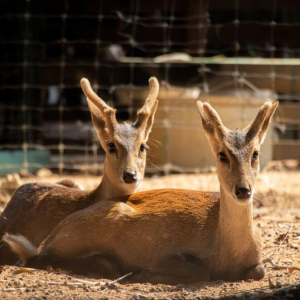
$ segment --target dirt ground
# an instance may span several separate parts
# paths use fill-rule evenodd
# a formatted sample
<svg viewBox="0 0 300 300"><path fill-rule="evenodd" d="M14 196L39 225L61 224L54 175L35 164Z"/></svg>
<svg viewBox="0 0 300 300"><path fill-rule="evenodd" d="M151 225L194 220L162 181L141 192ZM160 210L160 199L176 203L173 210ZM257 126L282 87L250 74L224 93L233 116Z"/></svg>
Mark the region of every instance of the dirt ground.
<svg viewBox="0 0 300 300"><path fill-rule="evenodd" d="M254 217L255 225L260 228L264 241L264 258L269 260L266 264L266 276L262 281L236 282L225 282L221 281L172 286L165 285L135 284L129 284L104 280L95 280L78 276L73 276L38 270L31 270L8 266L4 266L0 275L0 299L78 299L82 300L95 299L103 300L116 299L246 299L300 299L300 258L299 254L300 242L300 170L283 170L277 171L262 172L259 176L256 186ZM181 188L212 191L217 191L219 186L216 174L183 175L174 175L145 179L140 190L147 190L157 188ZM73 176L87 189L95 187L100 181L100 177L93 177ZM45 178L30 178L22 179L23 183L37 181L55 182L59 179L58 175ZM3 195L0 203L2 211L10 197ZM271 265L271 259L275 264Z"/></svg>

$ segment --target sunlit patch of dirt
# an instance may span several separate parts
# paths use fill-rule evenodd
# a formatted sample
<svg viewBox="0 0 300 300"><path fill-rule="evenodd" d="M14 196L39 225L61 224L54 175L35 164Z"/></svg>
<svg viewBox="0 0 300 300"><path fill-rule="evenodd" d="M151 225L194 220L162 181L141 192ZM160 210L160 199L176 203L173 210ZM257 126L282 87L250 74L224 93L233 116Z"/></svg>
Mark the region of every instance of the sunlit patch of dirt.
<svg viewBox="0 0 300 300"><path fill-rule="evenodd" d="M20 272L16 274L17 267L5 267L1 269L0 280L0 289L1 299L100 299L104 300L115 299L224 299L300 299L300 257L299 253L300 243L300 171L282 171L261 172L257 181L254 202L254 225L260 228L263 238L264 247L263 254L266 261L266 276L262 281L236 282L229 282L217 281L175 286L142 284L129 284L104 280L96 280L63 274L49 273L45 271L35 270L31 272ZM211 174L175 175L145 179L140 190L147 190L161 188L180 188L197 190L216 191L220 188L216 173ZM92 189L98 185L100 177L73 176L79 182L87 189ZM58 180L58 176L54 175L46 178L30 178L22 179L23 183L37 181L54 182ZM0 207L4 208L9 199L8 195L0 194Z"/></svg>

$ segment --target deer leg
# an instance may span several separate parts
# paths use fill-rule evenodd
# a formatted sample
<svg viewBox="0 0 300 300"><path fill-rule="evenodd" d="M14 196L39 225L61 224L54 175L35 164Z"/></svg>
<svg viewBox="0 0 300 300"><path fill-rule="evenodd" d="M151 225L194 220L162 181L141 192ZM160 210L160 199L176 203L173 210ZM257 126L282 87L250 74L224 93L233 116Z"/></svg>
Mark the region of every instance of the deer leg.
<svg viewBox="0 0 300 300"><path fill-rule="evenodd" d="M121 273L118 264L111 258L99 255L95 255L88 257L80 259L66 260L56 259L52 256L51 258L46 255L41 256L37 256L32 258L27 261L26 266L31 267L42 269L46 269L47 266L51 265L53 269L60 268L64 270L69 271L75 274L79 275L83 275L88 277L99 278L115 279L120 277Z"/></svg>
<svg viewBox="0 0 300 300"><path fill-rule="evenodd" d="M18 263L19 259L17 255L13 252L7 244L3 243L1 243L0 246L0 265L14 265Z"/></svg>
<svg viewBox="0 0 300 300"><path fill-rule="evenodd" d="M246 270L243 276L243 280L251 279L255 280L259 280L263 278L265 274L264 265L265 264L261 263L256 266L248 269Z"/></svg>
<svg viewBox="0 0 300 300"><path fill-rule="evenodd" d="M170 255L163 260L158 263L151 271L143 271L140 273L133 276L130 281L133 282L146 282L155 284L160 283L173 285L203 281L209 281L209 274L208 269L204 262L198 258L190 254L186 253L177 253Z"/></svg>

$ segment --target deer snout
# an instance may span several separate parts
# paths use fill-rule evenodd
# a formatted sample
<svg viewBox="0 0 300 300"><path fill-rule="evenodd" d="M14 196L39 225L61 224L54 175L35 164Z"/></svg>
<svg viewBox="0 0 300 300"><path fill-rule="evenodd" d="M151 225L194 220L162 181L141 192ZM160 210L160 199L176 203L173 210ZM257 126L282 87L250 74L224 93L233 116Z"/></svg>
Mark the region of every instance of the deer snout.
<svg viewBox="0 0 300 300"><path fill-rule="evenodd" d="M236 195L238 199L243 200L249 199L251 197L252 193L251 189L248 185L247 187L236 187L235 195Z"/></svg>
<svg viewBox="0 0 300 300"><path fill-rule="evenodd" d="M131 184L136 182L137 180L137 176L135 171L124 171L123 176L123 181L127 184Z"/></svg>

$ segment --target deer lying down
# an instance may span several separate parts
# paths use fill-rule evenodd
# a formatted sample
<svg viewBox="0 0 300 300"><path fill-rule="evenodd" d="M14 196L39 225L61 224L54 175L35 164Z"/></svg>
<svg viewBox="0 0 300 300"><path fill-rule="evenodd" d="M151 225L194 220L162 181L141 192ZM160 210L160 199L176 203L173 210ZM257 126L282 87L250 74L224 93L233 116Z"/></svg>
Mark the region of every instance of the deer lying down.
<svg viewBox="0 0 300 300"><path fill-rule="evenodd" d="M146 162L146 143L154 120L154 116L158 103L157 97L159 89L159 85L157 79L153 77L149 79L150 92L143 107L137 114L137 121L133 124L117 123L115 114L116 110L110 107L93 92L87 79L81 79L82 88L86 96L94 126L106 155L102 180L98 187L91 191L83 191L78 184L70 179L63 179L56 184L38 183L25 184L17 190L0 217L0 232L1 238L5 232L14 233L19 233L27 237L35 246L39 246L59 222L70 214L87 207L96 202L131 194L135 192L143 178ZM17 262L18 258L9 248L0 245L0 264L13 264Z"/></svg>
<svg viewBox="0 0 300 300"><path fill-rule="evenodd" d="M3 240L9 244L13 251L19 255L27 267L44 268L48 265L65 268L84 275L113 278L133 271L132 281L169 284L190 283L205 280L224 280L228 281L252 279L258 280L264 277L264 267L262 263L262 246L261 237L253 225L253 203L254 186L259 170L259 151L271 119L278 103L267 102L262 106L253 122L246 129L232 131L224 127L216 111L207 103L197 102L202 120L203 127L217 161L218 175L220 186L220 193L170 189L155 190L138 193L120 198L115 201L101 201L64 219L51 233L39 251L26 239L19 235L6 235Z"/></svg>

